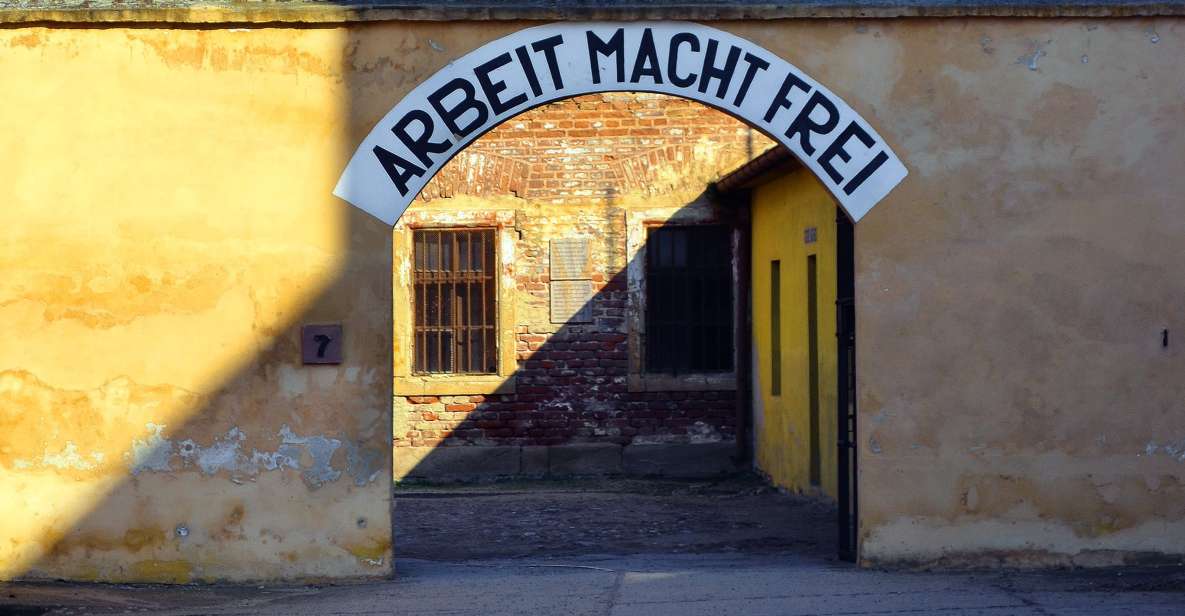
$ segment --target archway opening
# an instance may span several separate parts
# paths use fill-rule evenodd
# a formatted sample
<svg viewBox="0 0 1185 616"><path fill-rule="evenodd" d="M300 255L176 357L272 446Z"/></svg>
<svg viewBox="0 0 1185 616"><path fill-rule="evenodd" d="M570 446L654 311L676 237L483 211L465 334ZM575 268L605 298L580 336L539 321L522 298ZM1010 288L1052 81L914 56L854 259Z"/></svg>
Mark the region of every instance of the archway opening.
<svg viewBox="0 0 1185 616"><path fill-rule="evenodd" d="M807 292L817 302L820 288L839 288L840 272L851 273L851 223L858 220L906 176L906 169L873 128L841 99L793 65L744 39L698 24L674 22L566 23L529 28L494 41L460 58L416 87L377 124L354 154L334 193L392 225L439 171L479 137L517 115L552 102L592 93L632 91L669 95L693 100L731 115L773 139L799 167L797 175L814 180L843 212L834 223L813 225L814 232L834 240L834 267L821 267L819 258L805 276L816 280ZM437 256L431 267L443 266L445 246L453 255L450 267L472 267L475 261L506 267L506 248L514 248L498 229L515 226L516 220L484 220L486 224L407 235L406 252L417 265L402 279L411 288L452 288L452 293L436 290L436 305L417 304L412 291L394 306L420 343L402 345L411 351L402 369L396 362L397 395L401 371L410 379L445 367L445 347L453 349L449 361L463 362L471 380L494 388L492 395L507 395L496 383L516 383L503 372L520 361L515 334L497 324L510 322L501 309L482 315L479 326L445 335L439 323L474 303L471 285L480 278L494 284L479 286L482 306L500 298L505 271L434 273L417 280L419 254ZM698 361L697 338L721 328L685 316L668 323L655 320L642 303L626 302L626 312L638 320L640 336L623 361L643 366L660 360L646 339L664 328L694 333L674 338L666 353L675 373ZM822 486L822 420L817 408L824 402L822 376L842 377L848 388L834 387L836 401L852 416L852 344L834 353L836 368L807 376L815 410L808 431L807 482ZM733 265L731 294L732 376L752 363L752 348L739 332L750 325L748 306L737 307L749 297L735 285L755 273ZM578 317L589 288L574 274L559 280L549 270L548 277L527 283L548 289L547 312L567 300L569 317ZM847 312L811 309L806 357L819 362L821 314L834 314L833 325L853 322L850 301ZM843 491L837 478L836 494L845 493L846 528L839 536L850 544L844 556L854 556L854 485ZM775 229L765 241L788 246L804 240L796 228ZM543 456L551 469L551 448L544 454L522 450L506 459L523 467ZM652 381L644 371L626 376L626 385L647 393ZM652 269L642 268L635 285L626 277L625 290L665 284L651 281ZM692 239L653 239L648 229L641 235L652 245L688 245ZM431 387L407 381L402 391L433 398ZM832 458L836 464L855 460L851 441L839 440L847 447ZM837 416L834 436L853 435L854 418L840 423ZM706 269L682 277L699 283L717 276ZM645 251L651 261L679 249L672 247ZM819 286L820 271L832 273L836 284ZM413 312L436 314L436 323L424 317L417 327ZM730 234L732 255L741 254L735 230ZM579 256L583 250L576 241L563 249ZM551 290L563 286L565 301L550 297ZM454 294L459 283L466 287L464 303ZM733 197L742 201L750 195L746 185ZM748 435L755 423L745 423L737 433ZM647 259L631 258L625 272ZM454 401L459 408L485 401ZM836 475L849 482L853 468ZM700 299L720 294L688 293ZM674 238L677 231L656 233ZM756 412L747 421L764 417Z"/></svg>
<svg viewBox="0 0 1185 616"><path fill-rule="evenodd" d="M758 550L835 554L835 502L841 485L832 444L838 419L835 320L839 260L836 204L818 182L771 139L729 115L687 99L642 92L585 95L550 103L517 116L470 144L429 182L393 228L395 407L396 552L405 556L456 559L633 551ZM449 540L470 528L490 533L480 546ZM800 245L784 247L780 229L802 225ZM446 512L454 523L442 528L429 523ZM502 520L496 533L486 526L490 514ZM467 498L440 499L442 492Z"/></svg>

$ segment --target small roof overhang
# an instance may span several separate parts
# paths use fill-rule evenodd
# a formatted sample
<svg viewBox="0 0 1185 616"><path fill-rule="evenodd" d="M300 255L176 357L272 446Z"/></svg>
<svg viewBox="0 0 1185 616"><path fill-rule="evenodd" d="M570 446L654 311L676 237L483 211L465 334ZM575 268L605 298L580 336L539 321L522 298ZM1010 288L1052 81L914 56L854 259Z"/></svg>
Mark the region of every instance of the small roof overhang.
<svg viewBox="0 0 1185 616"><path fill-rule="evenodd" d="M713 184L714 191L718 194L730 194L742 192L802 167L801 164L785 146L777 145L767 150L752 160L729 173Z"/></svg>

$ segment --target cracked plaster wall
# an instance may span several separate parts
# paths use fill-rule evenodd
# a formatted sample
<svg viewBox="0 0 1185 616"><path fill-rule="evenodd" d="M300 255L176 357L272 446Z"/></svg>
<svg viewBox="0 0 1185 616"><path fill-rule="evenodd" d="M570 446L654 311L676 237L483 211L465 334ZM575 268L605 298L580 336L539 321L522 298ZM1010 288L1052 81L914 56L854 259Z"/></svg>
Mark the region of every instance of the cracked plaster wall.
<svg viewBox="0 0 1185 616"><path fill-rule="evenodd" d="M1180 59L1185 48L1185 21L1133 20L996 20L876 22L855 25L823 46L825 27L789 37L803 53L791 59L866 112L911 171L908 179L856 226L860 481L862 557L872 563L1099 565L1179 559L1185 552L1185 464L1174 454L1185 435L1185 359L1179 336L1185 332L1185 201L1184 87ZM838 45L852 53L828 57ZM1162 330L1170 330L1170 345L1162 346Z"/></svg>
<svg viewBox="0 0 1185 616"><path fill-rule="evenodd" d="M53 577L113 581L183 581L378 576L390 573L390 242L387 227L353 211L329 194L351 142L346 34L341 30L17 29L0 31L4 182L0 183L5 229L0 249L0 437L0 577ZM341 366L301 366L299 325L341 321L346 335Z"/></svg>

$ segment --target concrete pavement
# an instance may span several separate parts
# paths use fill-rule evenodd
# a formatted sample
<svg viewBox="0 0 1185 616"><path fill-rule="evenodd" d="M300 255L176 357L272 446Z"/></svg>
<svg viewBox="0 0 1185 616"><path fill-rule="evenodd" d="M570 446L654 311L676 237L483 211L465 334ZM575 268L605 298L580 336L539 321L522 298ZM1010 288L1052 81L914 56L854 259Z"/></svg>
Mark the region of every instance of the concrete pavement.
<svg viewBox="0 0 1185 616"><path fill-rule="evenodd" d="M42 586L42 600L55 588L59 603L41 603L48 613L27 604L18 611L5 611L21 602L0 600L0 614L77 614L150 613L180 616L245 614L286 615L465 615L558 614L578 616L684 616L849 614L1093 616L1098 615L1182 616L1185 612L1185 567L1116 571L935 573L871 571L800 555L701 554L441 562L400 559L396 580L341 586L301 587L177 587L77 586L85 591L82 602L71 601L73 584ZM31 585L6 585L2 592L36 596Z"/></svg>

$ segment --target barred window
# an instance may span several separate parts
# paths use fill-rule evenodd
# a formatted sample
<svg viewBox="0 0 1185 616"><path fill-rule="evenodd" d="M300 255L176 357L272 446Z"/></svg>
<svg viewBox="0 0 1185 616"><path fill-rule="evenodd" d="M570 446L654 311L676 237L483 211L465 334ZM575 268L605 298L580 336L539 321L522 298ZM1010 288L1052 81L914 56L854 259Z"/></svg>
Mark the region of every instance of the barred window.
<svg viewBox="0 0 1185 616"><path fill-rule="evenodd" d="M417 374L444 373L491 374L497 372L495 233L493 229L425 229L413 231L414 255L414 369Z"/></svg>
<svg viewBox="0 0 1185 616"><path fill-rule="evenodd" d="M646 311L645 348L647 372L681 374L731 371L733 367L733 317L731 235L728 227L716 225L655 227L648 230L646 249Z"/></svg>

